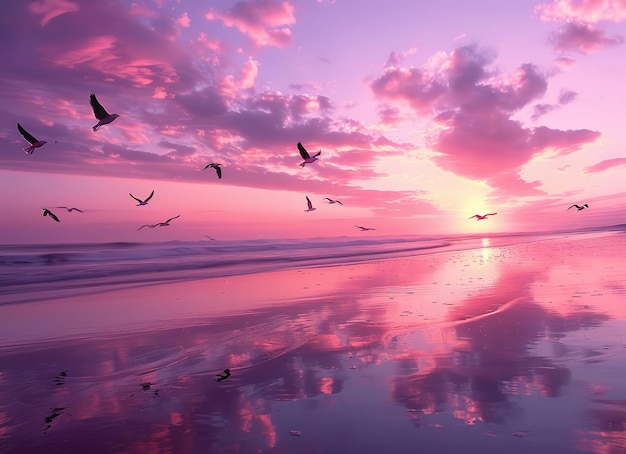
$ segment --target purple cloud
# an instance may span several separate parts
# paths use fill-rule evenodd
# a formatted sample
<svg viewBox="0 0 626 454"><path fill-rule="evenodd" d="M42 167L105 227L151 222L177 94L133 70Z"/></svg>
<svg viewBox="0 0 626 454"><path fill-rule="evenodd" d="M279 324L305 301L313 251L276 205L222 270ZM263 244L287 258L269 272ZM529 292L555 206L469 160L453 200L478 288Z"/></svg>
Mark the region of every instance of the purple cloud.
<svg viewBox="0 0 626 454"><path fill-rule="evenodd" d="M497 77L489 67L496 57L492 53L480 50L475 46L467 46L456 49L435 69L400 68L392 67L384 68L383 75L371 82L371 91L380 99L405 101L420 114L430 113L440 131L430 144L431 148L440 154L434 157L434 161L443 168L465 177L485 181L495 188L522 195L540 193L537 182L526 183L519 176L520 168L535 156L549 152L555 156L570 153L599 137L599 133L587 130L563 131L543 127L527 128L511 118L513 114L544 94L547 88L547 80L533 64L523 64L509 77Z"/></svg>
<svg viewBox="0 0 626 454"><path fill-rule="evenodd" d="M551 35L550 40L557 52L578 52L582 54L589 54L594 53L604 48L623 44L624 38L620 36L607 37L604 31L586 23L571 22L567 22L557 31Z"/></svg>

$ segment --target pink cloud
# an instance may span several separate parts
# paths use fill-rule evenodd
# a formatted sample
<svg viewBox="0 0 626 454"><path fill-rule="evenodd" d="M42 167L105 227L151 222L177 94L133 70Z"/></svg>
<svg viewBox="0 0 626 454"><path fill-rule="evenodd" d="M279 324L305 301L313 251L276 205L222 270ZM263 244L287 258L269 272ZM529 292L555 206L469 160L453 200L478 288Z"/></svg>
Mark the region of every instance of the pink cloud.
<svg viewBox="0 0 626 454"><path fill-rule="evenodd" d="M234 27L251 38L258 46L288 47L292 41L291 30L287 27L296 23L293 5L287 1L258 0L238 1L230 10L219 12L212 9L204 16L209 20L220 19L227 27Z"/></svg>
<svg viewBox="0 0 626 454"><path fill-rule="evenodd" d="M551 3L541 4L535 7L535 11L540 14L542 20L561 21L573 21L592 22L607 21L620 22L626 19L626 0L555 0Z"/></svg>
<svg viewBox="0 0 626 454"><path fill-rule="evenodd" d="M393 100L405 100L416 111L426 113L430 111L434 104L440 97L446 93L447 89L445 85L437 80L431 75L421 70L414 68L405 68L389 67L384 70L383 75L371 83L371 88L377 97Z"/></svg>
<svg viewBox="0 0 626 454"><path fill-rule="evenodd" d="M560 56L555 59L555 63L557 67L557 72L560 71L565 71L575 65L576 61L576 60L570 57L564 56Z"/></svg>
<svg viewBox="0 0 626 454"><path fill-rule="evenodd" d="M439 58L437 66L426 69L389 67L384 69L382 76L371 83L371 88L377 98L404 101L420 114L430 113L439 131L430 143L431 148L440 154L433 159L442 168L468 178L485 181L495 189L508 191L512 194L527 195L540 193L537 182L525 182L519 176L520 168L537 155L549 153L556 155L568 154L599 137L599 133L587 130L563 131L543 127L527 128L511 118L513 114L544 94L547 88L547 80L533 64L523 64L509 77L495 75L489 67L495 56L474 46L465 46L457 49L445 58Z"/></svg>
<svg viewBox="0 0 626 454"><path fill-rule="evenodd" d="M188 12L184 12L182 16L177 19L176 18L176 23L180 26L184 28L189 28L190 26L190 20Z"/></svg>
<svg viewBox="0 0 626 454"><path fill-rule="evenodd" d="M382 125L387 126L395 126L400 123L403 119L400 114L400 110L396 107L390 106L386 104L380 106L378 110L378 116Z"/></svg>
<svg viewBox="0 0 626 454"><path fill-rule="evenodd" d="M564 52L575 51L584 54L589 54L594 53L604 48L621 44L625 41L622 36L607 37L604 31L588 24L573 22L567 22L558 31L552 34L550 40L557 52Z"/></svg>
<svg viewBox="0 0 626 454"><path fill-rule="evenodd" d="M584 169L585 173L601 172L614 167L622 166L626 165L626 158L614 158L612 159L604 160L596 164L589 166Z"/></svg>
<svg viewBox="0 0 626 454"><path fill-rule="evenodd" d="M65 0L42 0L31 3L29 6L30 11L36 14L44 15L40 23L43 28L51 19L70 12L75 12L80 10L80 4Z"/></svg>

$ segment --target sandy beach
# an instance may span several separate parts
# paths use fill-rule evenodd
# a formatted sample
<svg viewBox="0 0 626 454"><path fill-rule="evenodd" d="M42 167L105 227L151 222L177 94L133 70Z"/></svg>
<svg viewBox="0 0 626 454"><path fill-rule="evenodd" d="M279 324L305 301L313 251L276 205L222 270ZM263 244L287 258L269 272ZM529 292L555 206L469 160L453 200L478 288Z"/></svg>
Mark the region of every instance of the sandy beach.
<svg viewBox="0 0 626 454"><path fill-rule="evenodd" d="M334 266L314 267L124 288L84 295L0 306L0 453L413 453L417 452L486 453L622 453L626 448L626 386L622 372L626 370L625 239L624 233L592 233L499 247L484 242L480 248ZM217 380L226 368L231 376Z"/></svg>

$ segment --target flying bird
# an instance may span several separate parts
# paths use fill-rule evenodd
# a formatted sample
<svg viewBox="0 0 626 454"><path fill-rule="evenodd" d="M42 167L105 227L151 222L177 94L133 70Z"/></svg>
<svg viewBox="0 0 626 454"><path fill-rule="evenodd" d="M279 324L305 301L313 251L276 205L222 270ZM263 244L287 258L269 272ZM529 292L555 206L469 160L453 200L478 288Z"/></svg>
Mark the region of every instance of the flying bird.
<svg viewBox="0 0 626 454"><path fill-rule="evenodd" d="M205 234L204 236L210 240L211 241L217 241L216 239L210 236Z"/></svg>
<svg viewBox="0 0 626 454"><path fill-rule="evenodd" d="M142 206L147 205L148 201L151 199L154 194L154 189L149 196L144 200L142 200L136 197L129 193L130 196L138 202L139 202L137 206Z"/></svg>
<svg viewBox="0 0 626 454"><path fill-rule="evenodd" d="M335 199L332 199L327 197L323 199L328 201L329 204L333 204L337 203L341 205L343 205L344 204L340 201Z"/></svg>
<svg viewBox="0 0 626 454"><path fill-rule="evenodd" d="M103 125L111 123L121 115L115 114L109 114L103 106L99 102L96 97L95 93L92 91L90 94L90 103L93 110L95 117L100 121L92 128L94 132L96 131Z"/></svg>
<svg viewBox="0 0 626 454"><path fill-rule="evenodd" d="M231 376L230 370L229 369L225 369L224 372L224 374L216 374L217 377L219 377L216 381L220 382L221 381L225 380L229 377Z"/></svg>
<svg viewBox="0 0 626 454"><path fill-rule="evenodd" d="M307 195L306 198L308 209L304 211L306 212L310 212L315 210L317 209L313 207L312 203L308 197Z"/></svg>
<svg viewBox="0 0 626 454"><path fill-rule="evenodd" d="M568 209L568 210L574 207L578 210L578 211L583 210L586 208L589 208L588 204L584 203L586 204L580 205L576 205L578 204L571 205Z"/></svg>
<svg viewBox="0 0 626 454"><path fill-rule="evenodd" d="M77 211L81 213L84 211L74 207L59 206L54 208L66 209L68 212Z"/></svg>
<svg viewBox="0 0 626 454"><path fill-rule="evenodd" d="M44 208L43 211L43 216L50 216L54 221L59 222L61 222L60 221L56 215L46 208Z"/></svg>
<svg viewBox="0 0 626 454"><path fill-rule="evenodd" d="M471 219L475 217L477 220L478 221L482 220L487 219L488 216L496 215L498 213L487 213L489 214L481 215L477 214L467 219Z"/></svg>
<svg viewBox="0 0 626 454"><path fill-rule="evenodd" d="M377 230L374 228L365 227L356 225L354 226L358 228L362 231Z"/></svg>
<svg viewBox="0 0 626 454"><path fill-rule="evenodd" d="M302 167L304 167L308 162L308 164L312 163L316 161L318 156L321 154L321 150L312 156L311 157L309 153L299 141L297 144L298 151L299 149L300 154L304 160L301 164L298 164Z"/></svg>
<svg viewBox="0 0 626 454"><path fill-rule="evenodd" d="M221 179L222 177L222 172L220 166L223 164L219 163L210 163L206 165L203 170L204 170L210 167L210 168L214 168L216 170L218 178Z"/></svg>
<svg viewBox="0 0 626 454"><path fill-rule="evenodd" d="M41 147L49 142L44 141L39 141L29 133L18 123L17 124L18 130L26 141L30 143L30 147L23 148L23 150L30 154L32 154L35 148Z"/></svg>
<svg viewBox="0 0 626 454"><path fill-rule="evenodd" d="M180 217L180 215L178 215L169 219L164 222L162 222L154 224L146 224L138 228L137 230L141 230L142 228L147 227L151 228L160 227L169 226L171 221L175 219Z"/></svg>

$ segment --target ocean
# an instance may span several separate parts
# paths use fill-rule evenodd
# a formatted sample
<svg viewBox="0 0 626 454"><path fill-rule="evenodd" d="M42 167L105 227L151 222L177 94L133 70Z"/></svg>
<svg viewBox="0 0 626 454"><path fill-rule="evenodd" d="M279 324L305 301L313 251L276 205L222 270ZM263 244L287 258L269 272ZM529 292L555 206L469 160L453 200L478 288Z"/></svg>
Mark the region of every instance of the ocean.
<svg viewBox="0 0 626 454"><path fill-rule="evenodd" d="M180 241L133 243L129 242L66 244L0 245L0 304L24 302L40 297L37 291L45 292L50 296L75 295L101 286L146 284L171 280L195 279L253 273L301 267L336 265L389 258L438 253L487 247L499 247L527 242L542 241L565 235L582 233L578 232L551 232L511 234L385 237L362 238L346 237L303 239L273 239L230 241ZM613 227L605 229L589 229L582 231L589 233L621 229Z"/></svg>

